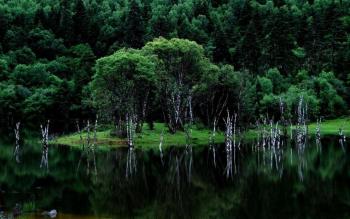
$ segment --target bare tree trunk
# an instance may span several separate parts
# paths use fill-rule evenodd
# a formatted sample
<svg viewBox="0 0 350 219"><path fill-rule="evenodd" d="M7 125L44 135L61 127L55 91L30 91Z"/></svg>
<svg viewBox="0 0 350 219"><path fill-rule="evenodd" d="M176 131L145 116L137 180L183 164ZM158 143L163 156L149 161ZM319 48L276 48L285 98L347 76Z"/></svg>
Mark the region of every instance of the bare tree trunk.
<svg viewBox="0 0 350 219"><path fill-rule="evenodd" d="M50 121L48 119L47 124L44 128L42 125L40 125L42 137L42 157L41 159L40 168L45 167L47 167L46 168L48 172L48 139L49 127L49 123Z"/></svg>
<svg viewBox="0 0 350 219"><path fill-rule="evenodd" d="M144 100L142 104L141 115L138 120L136 131L137 133L141 133L142 131L143 126L145 118L146 118L146 114L148 101L150 90L148 89L145 96Z"/></svg>

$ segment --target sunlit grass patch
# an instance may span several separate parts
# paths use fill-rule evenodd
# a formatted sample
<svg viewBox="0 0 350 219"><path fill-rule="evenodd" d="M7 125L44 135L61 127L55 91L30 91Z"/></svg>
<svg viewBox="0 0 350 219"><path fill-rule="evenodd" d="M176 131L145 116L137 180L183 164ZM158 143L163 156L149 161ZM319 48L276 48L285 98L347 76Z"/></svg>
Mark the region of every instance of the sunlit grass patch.
<svg viewBox="0 0 350 219"><path fill-rule="evenodd" d="M160 137L163 131L164 135L163 147L172 146L182 146L186 145L186 135L184 131L179 131L174 134L169 133L165 123L155 123L152 131L146 124L144 127L142 133L135 135L135 144L136 146L144 149L157 148L160 142ZM321 124L321 135L338 135L340 127L345 135L350 136L350 118L348 117L323 121ZM127 145L126 139L122 139L117 137L111 136L111 129L102 130L97 132L97 147L111 148L116 147L126 147ZM210 130L206 128L200 128L193 126L191 134L191 145L207 145L209 141ZM55 139L50 144L58 144L79 147L83 145L80 139L80 135L77 133L73 133L73 134L62 136ZM249 130L237 136L246 139L255 139L258 135L258 130ZM218 131L215 140L216 143L223 143L225 139L223 131ZM309 134L314 135L316 132L317 123L311 123L309 126ZM84 142L87 136L85 131L82 135ZM90 133L91 143L93 140L93 132ZM288 132L290 132L290 128L288 128Z"/></svg>
<svg viewBox="0 0 350 219"><path fill-rule="evenodd" d="M135 143L136 147L149 148L155 148L159 146L161 134L164 133L163 146L182 146L186 144L186 134L182 131L178 131L174 134L169 133L167 128L164 123L154 123L154 129L151 131L147 125L144 126L142 133L136 134L135 139ZM127 146L126 139L122 139L117 137L111 136L111 129L106 130L97 132L97 145L107 147L120 147ZM209 136L210 130L203 128L198 128L194 126L191 133L191 144L196 145L203 145L208 144L209 140ZM53 140L51 143L80 147L82 147L82 144L79 133L72 133L74 134L59 137ZM219 131L216 135L215 142L220 143L224 142L224 134ZM84 142L88 134L85 131L82 135ZM91 141L93 141L93 133L90 133Z"/></svg>

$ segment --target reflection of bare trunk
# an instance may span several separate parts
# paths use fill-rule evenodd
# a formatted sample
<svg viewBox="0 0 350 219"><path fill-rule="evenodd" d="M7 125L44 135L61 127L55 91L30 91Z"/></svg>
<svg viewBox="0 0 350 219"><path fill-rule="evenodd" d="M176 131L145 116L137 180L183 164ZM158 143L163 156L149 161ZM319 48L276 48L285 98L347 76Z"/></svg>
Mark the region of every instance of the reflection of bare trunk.
<svg viewBox="0 0 350 219"><path fill-rule="evenodd" d="M79 170L81 162L85 157L86 161L86 172L88 176L90 173L91 165L94 169L93 168L93 172L96 177L97 173L97 168L96 161L95 148L97 145L97 132L98 120L98 116L96 116L95 125L94 123L93 130L93 138L91 143L91 139L90 135L91 129L90 122L88 119L86 127L82 130L86 130L86 139L84 139L81 131L77 120L77 129L80 136L80 141L82 145L82 151L81 156L78 163L77 171ZM86 149L85 147L86 144Z"/></svg>
<svg viewBox="0 0 350 219"><path fill-rule="evenodd" d="M96 114L96 118L94 126L94 132L93 143L91 148L92 152L92 157L93 161L94 169L95 174L97 175L96 157L95 156L95 148L97 145L97 129L98 121L98 117Z"/></svg>
<svg viewBox="0 0 350 219"><path fill-rule="evenodd" d="M185 150L185 161L186 171L189 184L191 181L192 173L193 159L192 150L192 146L188 146Z"/></svg>
<svg viewBox="0 0 350 219"><path fill-rule="evenodd" d="M40 125L42 138L42 156L40 166L40 168L45 167L47 167L46 168L48 172L48 142L49 124L49 120L48 120L47 124L44 128L42 125Z"/></svg>
<svg viewBox="0 0 350 219"><path fill-rule="evenodd" d="M307 131L308 133L306 121L307 121L307 104L304 103L304 99L303 96L301 96L299 102L297 112L298 110L298 120L297 124L296 137L298 145L299 146L304 147L306 142L307 136Z"/></svg>
<svg viewBox="0 0 350 219"><path fill-rule="evenodd" d="M346 137L344 133L343 132L343 128L341 128L343 127L339 128L339 142L341 146L343 151L345 152L345 150L344 145L346 141Z"/></svg>
<svg viewBox="0 0 350 219"><path fill-rule="evenodd" d="M210 133L209 142L210 150L212 151L214 167L216 167L216 147L215 142L216 130L217 122L216 118L214 118L213 127L212 133Z"/></svg>
<svg viewBox="0 0 350 219"><path fill-rule="evenodd" d="M163 153L162 148L164 137L164 130L163 130L160 137L160 141L159 146L160 156L162 164L164 164L163 157Z"/></svg>
<svg viewBox="0 0 350 219"><path fill-rule="evenodd" d="M226 176L227 178L233 175L232 170L233 166L232 159L236 159L232 157L232 143L234 147L235 150L236 148L236 137L235 139L236 131L236 122L237 114L234 115L234 121L233 119L230 115L228 111L226 120L224 120L226 127L225 136L226 156L226 163L227 161L226 168Z"/></svg>
<svg viewBox="0 0 350 219"><path fill-rule="evenodd" d="M316 134L316 143L317 149L321 148L321 134L320 129L321 123L321 119L317 119Z"/></svg>
<svg viewBox="0 0 350 219"><path fill-rule="evenodd" d="M233 127L233 142L234 152L233 150L234 156L233 158L234 166L235 173L237 173L236 156L236 129L237 118L237 114L235 112L234 116ZM238 145L238 149L240 146L240 142ZM232 162L232 157L231 159L231 164ZM231 171L231 176L232 174L232 169ZM232 155L232 151L231 152L231 157ZM230 149L232 150L232 148ZM231 125L232 127L232 124Z"/></svg>
<svg viewBox="0 0 350 219"><path fill-rule="evenodd" d="M177 154L176 157L176 174L177 188L179 195L180 193L180 164Z"/></svg>
<svg viewBox="0 0 350 219"><path fill-rule="evenodd" d="M87 124L87 128L86 126L87 134L87 139L86 137L87 144L86 142L87 147L87 151L86 151L88 156L87 157L86 161L87 163L87 175L89 175L90 171L90 161L89 157L91 148L90 141L90 122L88 119Z"/></svg>
<svg viewBox="0 0 350 219"><path fill-rule="evenodd" d="M14 155L17 163L21 162L20 161L19 157L20 149L20 122L18 122L17 121L16 126L14 130L15 134L15 146Z"/></svg>
<svg viewBox="0 0 350 219"><path fill-rule="evenodd" d="M126 168L126 179L130 178L132 176L136 173L136 155L134 149L135 148L129 147L127 155Z"/></svg>

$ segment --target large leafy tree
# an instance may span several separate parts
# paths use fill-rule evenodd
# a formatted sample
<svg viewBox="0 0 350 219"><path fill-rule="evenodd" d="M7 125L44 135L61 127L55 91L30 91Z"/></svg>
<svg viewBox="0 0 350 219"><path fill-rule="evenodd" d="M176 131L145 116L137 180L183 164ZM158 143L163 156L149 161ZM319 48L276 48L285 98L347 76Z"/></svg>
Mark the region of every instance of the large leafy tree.
<svg viewBox="0 0 350 219"><path fill-rule="evenodd" d="M108 115L109 118L114 118L119 129L119 135L125 135L125 124L126 116L135 118L137 125L137 130L141 131L143 121L146 115L149 97L155 83L156 61L154 57L145 55L142 51L131 49L122 49L109 56L97 60L96 67L96 73L93 79L92 84L96 106L99 108L103 115Z"/></svg>
<svg viewBox="0 0 350 219"><path fill-rule="evenodd" d="M193 88L200 79L205 69L209 63L205 57L203 47L192 41L175 38L168 40L164 38L158 38L148 43L142 48L146 53L152 55L156 55L160 60L162 65L158 68L163 68L158 73L157 77L159 81L158 85L158 92L164 115L171 132L176 132L176 130L183 128L186 121L190 115L191 101L193 93Z"/></svg>
<svg viewBox="0 0 350 219"><path fill-rule="evenodd" d="M196 110L206 124L210 126L221 123L224 116L226 116L226 111L235 112L241 118L253 117L254 107L252 103L254 92L253 87L250 83L251 76L250 76L244 72L236 71L233 66L229 65L217 66L212 63L208 69L207 67L200 81L195 87L196 103Z"/></svg>

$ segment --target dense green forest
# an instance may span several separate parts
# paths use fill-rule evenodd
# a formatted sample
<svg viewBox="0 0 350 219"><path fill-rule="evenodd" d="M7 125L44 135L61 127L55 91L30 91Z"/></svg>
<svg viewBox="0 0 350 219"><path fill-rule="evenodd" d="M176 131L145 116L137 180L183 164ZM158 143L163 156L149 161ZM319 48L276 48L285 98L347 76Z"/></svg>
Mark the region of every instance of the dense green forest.
<svg viewBox="0 0 350 219"><path fill-rule="evenodd" d="M39 122L50 119L54 129L61 132L74 129L74 120L93 119L97 113L103 121L125 121L125 115L134 115L140 132L143 122L166 121L171 132L183 128L188 120L210 126L215 121L221 122L227 110L237 113L241 124L250 124L262 116L280 119L282 106L287 120L293 120L297 104L301 96L308 102L309 119L314 120L320 116L328 118L348 114L350 97L350 1L344 0L175 0L0 0L0 130L12 129L17 120L36 128Z"/></svg>

